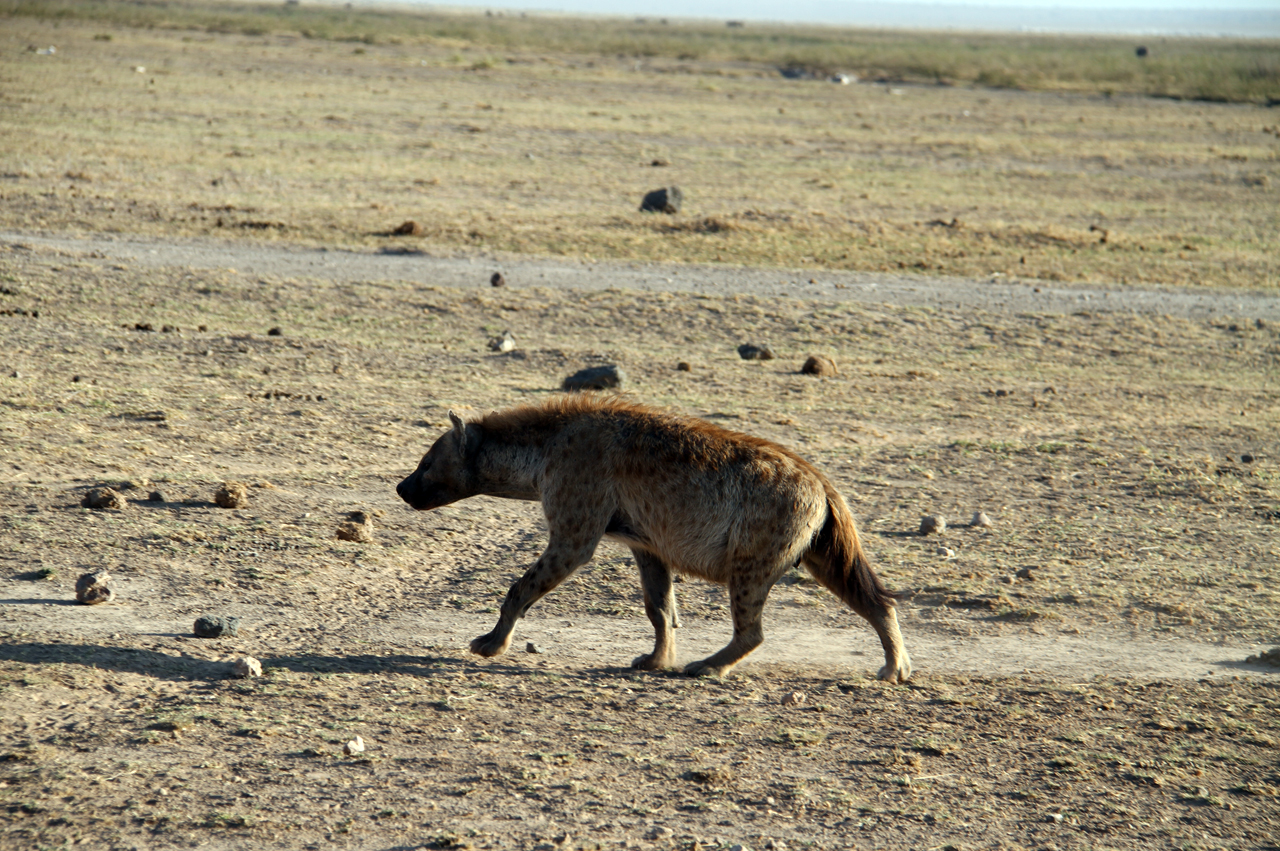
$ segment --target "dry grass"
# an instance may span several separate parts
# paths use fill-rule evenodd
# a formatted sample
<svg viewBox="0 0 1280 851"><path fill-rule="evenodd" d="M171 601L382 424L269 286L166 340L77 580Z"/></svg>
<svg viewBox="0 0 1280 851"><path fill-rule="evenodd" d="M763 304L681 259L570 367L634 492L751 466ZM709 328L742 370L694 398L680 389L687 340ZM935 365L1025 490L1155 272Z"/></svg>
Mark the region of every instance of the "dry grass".
<svg viewBox="0 0 1280 851"><path fill-rule="evenodd" d="M1132 37L870 31L836 27L755 24L741 29L703 21L669 21L665 19L571 18L545 14L497 15L423 9L340 8L337 4L267 4L221 0L149 0L127 3L99 3L82 0L2 0L0 14L54 21L88 21L99 25L257 36L298 34L308 39L362 44L435 45L494 52L543 53L760 65L823 76L842 71L884 80L1045 90L1130 94L1219 101L1264 103L1280 96L1280 68L1274 40L1159 38L1144 58L1136 57ZM493 58L480 58L480 66L494 64Z"/></svg>
<svg viewBox="0 0 1280 851"><path fill-rule="evenodd" d="M58 44L54 57L13 50L0 58L8 113L0 134L6 153L0 227L288 240L331 245L385 245L388 231L408 218L423 225L423 236L396 240L400 246L813 268L914 269L924 274L999 275L1062 280L1269 288L1277 285L1275 195L1280 179L1280 126L1269 112L1254 106L930 86L854 85L784 80L769 68L724 62L621 58L487 49L461 42L352 44L294 36L112 27L105 42L101 25L9 18L16 44ZM676 218L635 212L644 191L674 182L686 191L686 210Z"/></svg>

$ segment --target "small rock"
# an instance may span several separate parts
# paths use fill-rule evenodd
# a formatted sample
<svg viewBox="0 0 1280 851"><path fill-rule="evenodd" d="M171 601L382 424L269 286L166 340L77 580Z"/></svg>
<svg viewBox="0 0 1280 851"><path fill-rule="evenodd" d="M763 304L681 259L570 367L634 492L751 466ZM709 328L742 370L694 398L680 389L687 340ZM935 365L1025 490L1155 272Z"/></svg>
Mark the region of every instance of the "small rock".
<svg viewBox="0 0 1280 851"><path fill-rule="evenodd" d="M683 202L683 192L677 187L673 186L650 191L644 196L640 208L640 212L660 212L670 214L675 214L679 212Z"/></svg>
<svg viewBox="0 0 1280 851"><path fill-rule="evenodd" d="M619 388L625 380L625 372L615 365L603 365L605 366L592 367L581 370L565 378L562 385L564 390L569 391L601 390Z"/></svg>
<svg viewBox="0 0 1280 851"><path fill-rule="evenodd" d="M838 372L836 365L832 359L818 355L810 355L801 368L800 372L807 375L824 376L835 376Z"/></svg>
<svg viewBox="0 0 1280 851"><path fill-rule="evenodd" d="M1034 570L1030 567L1024 567L1017 571L1015 575L1018 579L1022 579L1028 581L1034 581L1035 577Z"/></svg>
<svg viewBox="0 0 1280 851"><path fill-rule="evenodd" d="M283 336L283 331L279 326L270 328L267 332L267 336Z"/></svg>
<svg viewBox="0 0 1280 851"><path fill-rule="evenodd" d="M236 659L234 663L232 671L232 675L237 678L254 678L262 676L263 671L260 661L253 657L247 656Z"/></svg>
<svg viewBox="0 0 1280 851"><path fill-rule="evenodd" d="M1254 455L1246 453L1241 455L1241 462L1247 464L1251 464L1254 460Z"/></svg>
<svg viewBox="0 0 1280 851"><path fill-rule="evenodd" d="M775 358L775 354L768 344L759 345L747 343L739 346L737 350L741 359L748 360L771 360Z"/></svg>
<svg viewBox="0 0 1280 851"><path fill-rule="evenodd" d="M940 547L936 549L936 554L946 559L952 559L956 558L956 554L953 549L946 547Z"/></svg>
<svg viewBox="0 0 1280 851"><path fill-rule="evenodd" d="M506 329L501 336L490 338L487 345L490 350L495 352L502 353L510 352L516 348L516 343L510 331Z"/></svg>
<svg viewBox="0 0 1280 851"><path fill-rule="evenodd" d="M1273 667L1280 668L1280 645L1267 651L1254 655L1250 656L1246 659L1246 663L1254 664L1267 665Z"/></svg>
<svg viewBox="0 0 1280 851"><path fill-rule="evenodd" d="M106 569L99 570L81 575L78 579L76 585L76 598L81 604L94 605L109 602L114 596L113 592L107 587L110 577Z"/></svg>
<svg viewBox="0 0 1280 851"><path fill-rule="evenodd" d="M123 497L114 489L107 487L93 488L85 494L81 503L83 507L99 509L125 509L127 504Z"/></svg>
<svg viewBox="0 0 1280 851"><path fill-rule="evenodd" d="M417 236L423 234L423 228L420 224L413 220L407 220L392 230L392 235L399 236Z"/></svg>
<svg viewBox="0 0 1280 851"><path fill-rule="evenodd" d="M350 513L348 521L341 524L337 530L337 537L341 540L360 543L371 543L374 538L373 533L374 529L372 516L364 511L357 510Z"/></svg>
<svg viewBox="0 0 1280 851"><path fill-rule="evenodd" d="M531 641L526 643L526 652L530 654L540 654L544 651L533 642Z"/></svg>
<svg viewBox="0 0 1280 851"><path fill-rule="evenodd" d="M648 833L647 838L652 841L655 840L668 839L674 836L675 832L672 828L664 825L656 826Z"/></svg>
<svg viewBox="0 0 1280 851"><path fill-rule="evenodd" d="M1061 824L1064 820L1064 816L1061 814L1055 813L1047 816L1046 821L1057 824Z"/></svg>
<svg viewBox="0 0 1280 851"><path fill-rule="evenodd" d="M148 502L157 502L162 503L167 501L165 495L160 490L150 491L148 498Z"/></svg>
<svg viewBox="0 0 1280 851"><path fill-rule="evenodd" d="M766 842L765 847L766 851L788 851L787 843L783 840L779 839L774 839Z"/></svg>
<svg viewBox="0 0 1280 851"><path fill-rule="evenodd" d="M202 616L194 622L193 631L196 636L204 638L229 637L237 635L240 620L237 616Z"/></svg>
<svg viewBox="0 0 1280 851"><path fill-rule="evenodd" d="M729 851L753 851L750 847L743 844L738 843L730 846Z"/></svg>
<svg viewBox="0 0 1280 851"><path fill-rule="evenodd" d="M677 363L676 367L676 371L689 372L692 370L691 364L686 361L681 361Z"/></svg>
<svg viewBox="0 0 1280 851"><path fill-rule="evenodd" d="M490 279L491 286L496 288L505 286L506 282L504 276L499 272L494 272Z"/></svg>
<svg viewBox="0 0 1280 851"><path fill-rule="evenodd" d="M358 734L354 739L344 744L343 749L344 754L349 756L361 754L365 752L365 745L361 737Z"/></svg>
<svg viewBox="0 0 1280 851"><path fill-rule="evenodd" d="M941 534L945 532L947 527L945 519L939 516L923 516L921 522L919 532L920 535L925 536L932 534Z"/></svg>
<svg viewBox="0 0 1280 851"><path fill-rule="evenodd" d="M806 693L799 691L792 691L783 696L780 702L785 706L798 706L804 704L807 698Z"/></svg>
<svg viewBox="0 0 1280 851"><path fill-rule="evenodd" d="M235 509L247 507L248 503L248 489L242 482L227 481L216 492L214 498L216 504L220 507L228 509Z"/></svg>
<svg viewBox="0 0 1280 851"><path fill-rule="evenodd" d="M978 510L973 516L970 522L971 527L989 528L993 525L989 516L985 514L985 512Z"/></svg>

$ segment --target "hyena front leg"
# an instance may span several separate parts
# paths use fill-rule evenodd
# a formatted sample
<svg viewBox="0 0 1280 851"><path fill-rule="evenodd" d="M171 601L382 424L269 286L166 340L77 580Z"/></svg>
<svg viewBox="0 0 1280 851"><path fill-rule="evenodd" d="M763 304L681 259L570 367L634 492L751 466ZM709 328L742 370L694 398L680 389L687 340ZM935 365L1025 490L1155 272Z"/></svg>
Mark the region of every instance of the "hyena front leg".
<svg viewBox="0 0 1280 851"><path fill-rule="evenodd" d="M653 653L638 656L630 667L643 670L659 670L673 665L675 660L675 645L673 631L679 625L670 569L659 557L634 548L632 552L639 568L646 613L654 627L656 635Z"/></svg>
<svg viewBox="0 0 1280 851"><path fill-rule="evenodd" d="M555 588L592 557L599 540L599 535L589 545L567 546L553 535L551 543L543 554L525 574L511 586L501 608L498 622L492 631L473 640L470 646L471 652L486 657L500 655L508 649L515 623L536 601Z"/></svg>
<svg viewBox="0 0 1280 851"><path fill-rule="evenodd" d="M731 579L729 584L734 630L733 638L724 648L707 658L687 665L684 670L686 674L697 676L724 676L739 662L763 642L762 613L765 602L773 584L767 572L761 571L755 579Z"/></svg>

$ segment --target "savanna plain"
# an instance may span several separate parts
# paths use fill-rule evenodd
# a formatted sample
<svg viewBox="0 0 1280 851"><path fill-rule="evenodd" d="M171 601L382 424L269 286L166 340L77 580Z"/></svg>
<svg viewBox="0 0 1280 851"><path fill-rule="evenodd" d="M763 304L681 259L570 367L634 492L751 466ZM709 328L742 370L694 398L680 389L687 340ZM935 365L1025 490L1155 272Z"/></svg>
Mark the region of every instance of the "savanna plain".
<svg viewBox="0 0 1280 851"><path fill-rule="evenodd" d="M330 15L331 30L302 32L294 7L230 7L207 20L201 4L5 4L0 31L0 848L810 848L1275 849L1280 831L1280 678L1267 650L1280 642L1279 320L1238 309L1235 292L1276 296L1280 117L1263 96L1272 65L1244 63L1262 87L1205 101L1181 96L1160 51L1198 57L1194 42L1150 41L1146 67L1129 41L1088 43L1108 79L1022 73L1041 42L975 40L973 72L885 71L886 34L866 34L867 50L819 57L793 32L798 59L734 53L694 28L628 53L625 25L590 24L596 42L551 39L574 21ZM652 638L630 554L612 545L528 614L508 655L484 661L465 652L546 540L537 505L480 498L419 515L393 491L450 419L553 396L568 373L606 363L624 369L624 395L783 443L816 463L848 498L877 571L894 590L917 674L904 686L874 680L880 652L872 630L799 571L780 582L766 611L766 647L723 681L628 669ZM953 307L858 300L855 279L982 293L998 285L1110 294L1071 310L1015 311L971 299ZM680 582L682 662L718 647L730 632L723 589ZM271 272L271 258L328 255L407 258L429 272L408 279ZM1213 312L1126 310L1126 294L1157 289L1213 295ZM642 266L671 279L669 291L609 286L610 274ZM685 197L677 215L638 213L645 191L677 184ZM113 601L77 606L76 577L109 570ZM213 613L242 619L235 637L194 638L193 620ZM690 276L730 280L775 275L771 290L682 287ZM118 246L163 244L174 262L121 261ZM218 507L214 491L230 480L248 487L242 507ZM429 270L462 260L474 279L431 282ZM108 485L124 507L83 508L86 492ZM1161 654L1214 661L1155 675ZM809 354L832 358L837 375L799 374ZM233 659L259 658L262 677L232 678ZM742 360L741 343L769 344L775 360ZM554 287L541 272L550 257L574 272ZM950 521L942 535L920 535L924 515ZM489 348L508 329L515 348Z"/></svg>

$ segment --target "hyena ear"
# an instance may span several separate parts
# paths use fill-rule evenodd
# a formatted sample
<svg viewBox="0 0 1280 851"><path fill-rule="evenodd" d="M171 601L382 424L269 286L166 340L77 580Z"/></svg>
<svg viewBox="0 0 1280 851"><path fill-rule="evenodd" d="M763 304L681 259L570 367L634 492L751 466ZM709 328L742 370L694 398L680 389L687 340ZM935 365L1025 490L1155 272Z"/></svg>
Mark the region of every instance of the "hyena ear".
<svg viewBox="0 0 1280 851"><path fill-rule="evenodd" d="M447 412L453 426L451 433L450 432L454 444L460 454L465 454L466 442L466 426L462 419L451 409Z"/></svg>
<svg viewBox="0 0 1280 851"><path fill-rule="evenodd" d="M454 427L450 433L456 449L461 456L465 458L473 454L478 445L480 437L480 430L475 425L469 426L451 409L448 414Z"/></svg>

